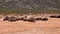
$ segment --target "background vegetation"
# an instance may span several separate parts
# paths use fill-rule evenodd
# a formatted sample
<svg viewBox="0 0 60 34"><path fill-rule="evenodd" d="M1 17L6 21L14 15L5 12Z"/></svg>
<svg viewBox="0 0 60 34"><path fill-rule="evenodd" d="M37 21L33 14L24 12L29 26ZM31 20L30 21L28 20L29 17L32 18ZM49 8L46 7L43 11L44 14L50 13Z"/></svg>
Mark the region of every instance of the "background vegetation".
<svg viewBox="0 0 60 34"><path fill-rule="evenodd" d="M10 14L8 13L15 14L26 14L31 13L35 14L48 13L60 13L60 0L0 0L0 14Z"/></svg>
<svg viewBox="0 0 60 34"><path fill-rule="evenodd" d="M30 13L35 14L41 14L46 13L50 14L53 13L53 14L58 13L59 14L60 13L60 9L54 10L55 9L51 10L47 10L37 9L24 9L20 8L22 9L14 8L8 8L10 9L6 8L0 8L0 14L26 14Z"/></svg>

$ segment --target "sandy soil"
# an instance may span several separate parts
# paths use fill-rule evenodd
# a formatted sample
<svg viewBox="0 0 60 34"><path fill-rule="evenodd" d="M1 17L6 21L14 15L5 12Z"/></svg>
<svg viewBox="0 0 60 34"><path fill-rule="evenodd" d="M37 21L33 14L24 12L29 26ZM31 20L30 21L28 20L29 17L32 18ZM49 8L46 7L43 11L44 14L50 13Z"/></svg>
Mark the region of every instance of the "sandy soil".
<svg viewBox="0 0 60 34"><path fill-rule="evenodd" d="M49 18L49 20L47 21L41 21L31 22L23 21L19 21L13 22L3 21L1 17L0 22L0 34L60 34L60 18Z"/></svg>

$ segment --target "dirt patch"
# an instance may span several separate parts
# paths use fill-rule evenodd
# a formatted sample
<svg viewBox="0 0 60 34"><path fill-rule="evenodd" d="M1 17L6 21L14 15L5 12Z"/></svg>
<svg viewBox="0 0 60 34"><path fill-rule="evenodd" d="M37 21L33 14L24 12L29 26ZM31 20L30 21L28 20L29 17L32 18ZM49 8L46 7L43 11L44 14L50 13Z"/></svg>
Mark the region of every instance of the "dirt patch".
<svg viewBox="0 0 60 34"><path fill-rule="evenodd" d="M34 22L21 21L12 22L4 21L1 19L0 20L0 34L60 34L60 18L47 18L50 20L46 21L39 21L41 20Z"/></svg>

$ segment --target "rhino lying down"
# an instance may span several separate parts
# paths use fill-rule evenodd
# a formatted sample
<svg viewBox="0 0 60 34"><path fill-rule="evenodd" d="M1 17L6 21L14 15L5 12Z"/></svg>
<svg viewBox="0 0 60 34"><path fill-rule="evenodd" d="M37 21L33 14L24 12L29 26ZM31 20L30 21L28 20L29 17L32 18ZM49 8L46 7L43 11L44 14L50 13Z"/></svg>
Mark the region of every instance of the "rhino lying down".
<svg viewBox="0 0 60 34"><path fill-rule="evenodd" d="M51 18L60 18L60 15L50 15L52 16L48 16Z"/></svg>
<svg viewBox="0 0 60 34"><path fill-rule="evenodd" d="M3 20L4 21L17 21L18 19L12 16L5 16Z"/></svg>
<svg viewBox="0 0 60 34"><path fill-rule="evenodd" d="M23 21L35 22L35 21L34 17L26 16L23 18Z"/></svg>

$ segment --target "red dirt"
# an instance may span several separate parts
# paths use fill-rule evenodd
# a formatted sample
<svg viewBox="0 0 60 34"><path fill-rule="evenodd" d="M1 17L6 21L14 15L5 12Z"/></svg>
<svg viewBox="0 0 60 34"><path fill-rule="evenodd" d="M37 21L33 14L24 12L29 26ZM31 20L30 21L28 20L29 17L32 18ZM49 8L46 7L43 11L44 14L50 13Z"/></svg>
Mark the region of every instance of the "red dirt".
<svg viewBox="0 0 60 34"><path fill-rule="evenodd" d="M0 20L0 34L12 34L10 33L14 34L12 33L16 34L16 32L21 32L17 34L26 34L24 33L31 34L60 34L60 18L49 18L49 20L47 21L39 21L33 22L21 21L12 22L4 21L1 19ZM34 30L35 28L36 31L31 33L30 30ZM24 32L27 31L29 32ZM37 31L38 31L38 32L37 33Z"/></svg>

